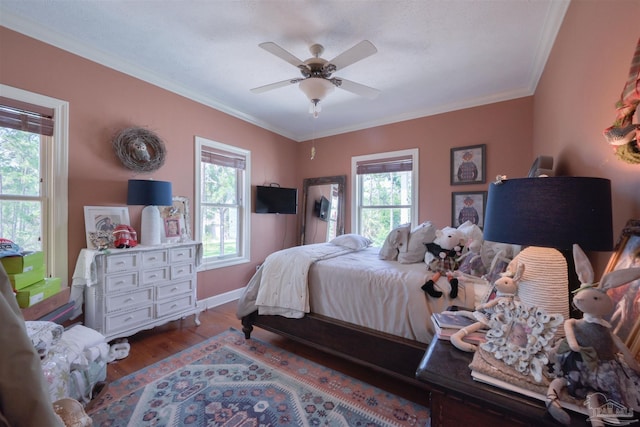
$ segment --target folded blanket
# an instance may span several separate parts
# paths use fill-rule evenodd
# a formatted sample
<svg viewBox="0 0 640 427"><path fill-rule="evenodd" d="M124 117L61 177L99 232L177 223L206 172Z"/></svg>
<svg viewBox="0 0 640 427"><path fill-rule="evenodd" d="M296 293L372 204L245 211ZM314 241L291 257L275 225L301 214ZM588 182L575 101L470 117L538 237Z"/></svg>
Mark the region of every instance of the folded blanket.
<svg viewBox="0 0 640 427"><path fill-rule="evenodd" d="M44 359L50 350L60 339L64 331L63 326L52 322L44 321L25 321L25 325L27 330L27 333L41 360Z"/></svg>
<svg viewBox="0 0 640 427"><path fill-rule="evenodd" d="M309 302L307 282L309 269L312 264L319 260L331 258L353 252L353 250L328 243L293 247L273 253L267 257L261 269L261 280L256 297L256 303L260 314L276 314L292 318L300 318L309 312Z"/></svg>

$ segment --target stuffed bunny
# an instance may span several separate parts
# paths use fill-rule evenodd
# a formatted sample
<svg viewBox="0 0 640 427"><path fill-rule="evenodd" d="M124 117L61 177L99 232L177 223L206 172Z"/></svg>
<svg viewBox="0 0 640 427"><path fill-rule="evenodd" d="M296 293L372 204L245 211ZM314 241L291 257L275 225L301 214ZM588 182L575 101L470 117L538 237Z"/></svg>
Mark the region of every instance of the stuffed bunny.
<svg viewBox="0 0 640 427"><path fill-rule="evenodd" d="M474 319L478 321L471 325L461 329L451 336L451 342L457 348L464 351L471 352L476 351L477 347L475 345L462 341L464 337L469 334L485 327L489 324L489 317L491 314L491 309L499 303L516 299L517 290L518 288L517 284L524 272L525 265L518 263L516 267L512 261L503 274L494 284L497 291L496 297L492 300L486 303L479 305L473 313L463 311L455 312Z"/></svg>
<svg viewBox="0 0 640 427"><path fill-rule="evenodd" d="M583 314L583 319L567 319L564 324L566 338L560 342L555 351L556 365L560 367L561 376L551 382L547 391L546 402L549 413L558 421L564 424L570 424L570 416L561 408L558 398L562 389L566 388L571 396L587 399L588 408L597 409L606 402L597 402L598 395L604 395L607 399L634 411L640 411L640 366L624 343L610 330L611 325L602 318L613 310L613 303L605 290L625 284L640 278L640 268L632 268L616 270L604 275L600 284L594 283L594 273L589 260L578 245L573 245L573 252L576 269L581 285L573 297L573 303ZM602 425L599 415L590 417L591 425Z"/></svg>

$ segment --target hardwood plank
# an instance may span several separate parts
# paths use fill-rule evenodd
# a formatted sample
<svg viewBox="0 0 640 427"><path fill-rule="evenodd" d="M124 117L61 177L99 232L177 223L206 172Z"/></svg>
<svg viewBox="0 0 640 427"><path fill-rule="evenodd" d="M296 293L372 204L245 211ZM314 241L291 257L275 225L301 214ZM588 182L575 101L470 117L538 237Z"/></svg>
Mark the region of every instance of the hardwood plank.
<svg viewBox="0 0 640 427"><path fill-rule="evenodd" d="M109 363L107 371L107 381L111 382L194 345L231 328L241 331L242 325L235 315L237 302L232 302L202 312L200 316L201 325L196 327L193 315L149 330L142 331L128 338L131 349L128 357ZM254 328L251 337L271 344L295 354L392 393L424 406L428 406L428 391L339 357L296 342L260 328Z"/></svg>

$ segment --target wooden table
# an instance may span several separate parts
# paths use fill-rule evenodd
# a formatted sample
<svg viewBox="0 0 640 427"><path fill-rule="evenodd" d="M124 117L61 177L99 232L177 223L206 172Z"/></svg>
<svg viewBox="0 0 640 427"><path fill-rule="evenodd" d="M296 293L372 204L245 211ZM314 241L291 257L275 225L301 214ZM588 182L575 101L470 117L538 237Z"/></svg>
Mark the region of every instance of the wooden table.
<svg viewBox="0 0 640 427"><path fill-rule="evenodd" d="M418 368L416 375L417 379L427 384L430 390L431 422L432 427L445 426L492 426L562 426L547 413L544 402L506 390L473 380L468 366L472 359L473 354L456 349L449 341L434 339L428 348ZM586 415L571 412L571 426L590 426Z"/></svg>

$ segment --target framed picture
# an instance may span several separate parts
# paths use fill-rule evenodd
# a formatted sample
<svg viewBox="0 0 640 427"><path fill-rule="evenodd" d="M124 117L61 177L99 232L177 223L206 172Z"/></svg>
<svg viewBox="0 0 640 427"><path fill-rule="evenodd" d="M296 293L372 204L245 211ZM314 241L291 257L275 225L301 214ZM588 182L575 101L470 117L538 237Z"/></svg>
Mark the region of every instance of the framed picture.
<svg viewBox="0 0 640 427"><path fill-rule="evenodd" d="M120 224L130 225L128 206L115 207L101 206L85 206L84 211L85 225L87 244L87 248L92 249L103 249L114 248L114 239L113 232L116 226Z"/></svg>
<svg viewBox="0 0 640 427"><path fill-rule="evenodd" d="M607 293L611 298L614 304L614 309L608 321L612 324L612 330L629 348L636 347L636 352L640 351L640 278L627 284L608 290ZM616 244L615 250L605 270L605 274L615 270L633 267L640 267L640 220L629 220L625 226L619 239Z"/></svg>
<svg viewBox="0 0 640 427"><path fill-rule="evenodd" d="M160 207L161 216L163 220L163 242L176 242L188 240L191 240L190 219L189 201L186 197L176 196L172 198L173 203L172 206L166 206Z"/></svg>
<svg viewBox="0 0 640 427"><path fill-rule="evenodd" d="M486 182L485 169L485 158L486 144L470 146L463 147L451 148L451 185L458 185L484 183Z"/></svg>
<svg viewBox="0 0 640 427"><path fill-rule="evenodd" d="M482 228L484 224L484 215L486 206L487 192L485 191L476 191L472 192L452 192L452 216L451 227L457 227L468 220Z"/></svg>

